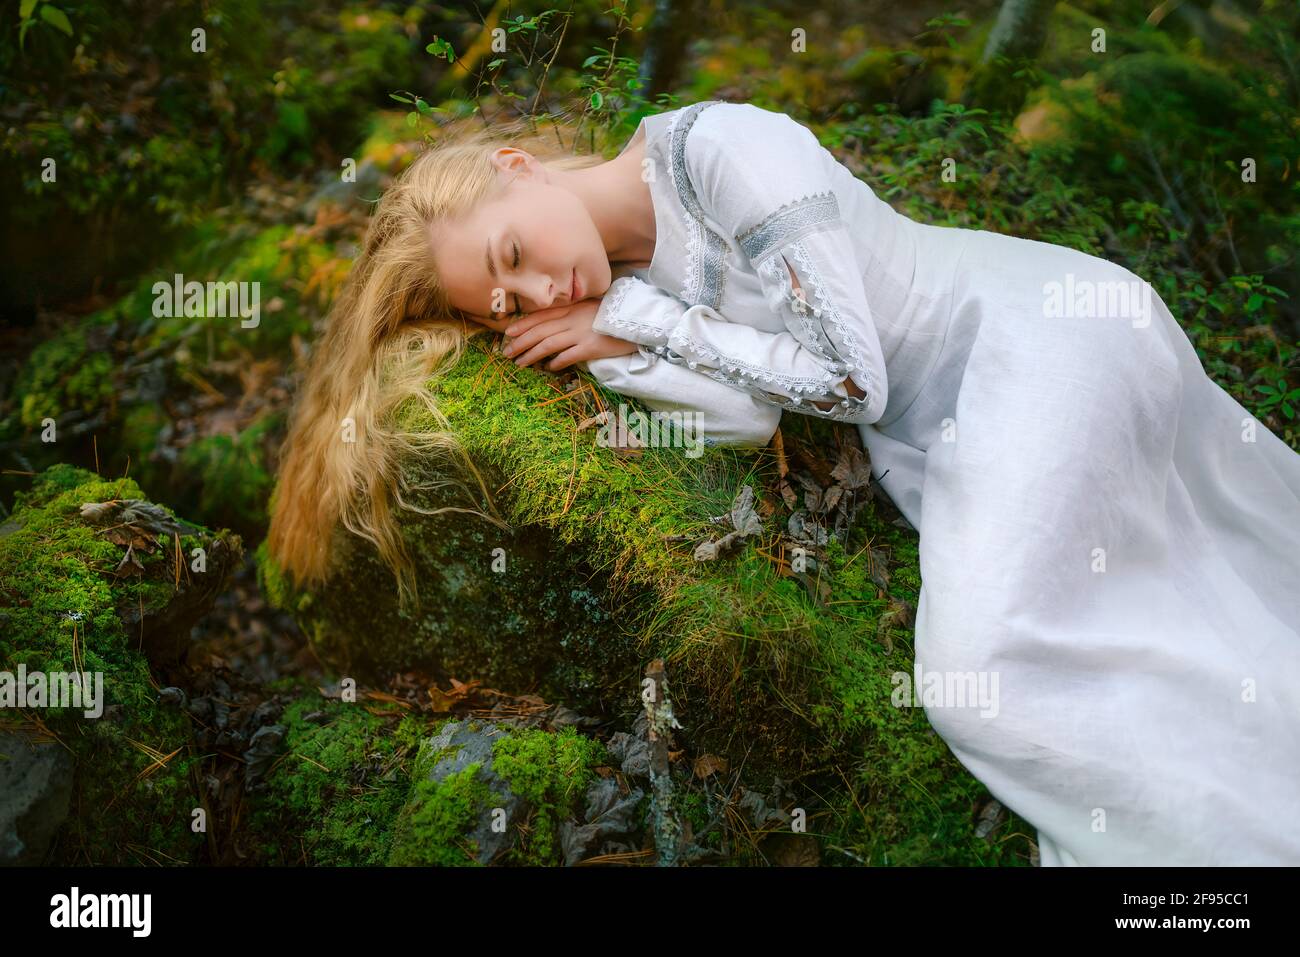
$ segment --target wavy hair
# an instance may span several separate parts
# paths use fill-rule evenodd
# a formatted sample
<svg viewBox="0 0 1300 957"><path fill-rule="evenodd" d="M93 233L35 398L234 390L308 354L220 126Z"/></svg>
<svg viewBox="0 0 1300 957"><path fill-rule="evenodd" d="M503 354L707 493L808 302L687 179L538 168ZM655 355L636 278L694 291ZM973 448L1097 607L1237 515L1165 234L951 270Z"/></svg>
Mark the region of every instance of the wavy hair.
<svg viewBox="0 0 1300 957"><path fill-rule="evenodd" d="M514 125L445 134L399 174L377 203L359 254L315 344L282 450L277 486L272 500L269 545L272 557L299 588L324 583L331 571L331 543L338 526L372 543L396 577L402 603L417 595L414 565L399 531L396 508L422 512L467 511L501 524L481 476L461 447L436 402L435 381L457 362L469 337L489 330L461 316L449 304L433 265L430 224L458 218L503 187L490 153L504 145L523 147L554 169L579 168L602 163L600 155L577 155ZM420 509L407 496L421 487L402 464L409 455L453 457L477 483L493 515L464 508ZM431 431L404 430L395 423L395 412L409 399L417 399L439 428Z"/></svg>

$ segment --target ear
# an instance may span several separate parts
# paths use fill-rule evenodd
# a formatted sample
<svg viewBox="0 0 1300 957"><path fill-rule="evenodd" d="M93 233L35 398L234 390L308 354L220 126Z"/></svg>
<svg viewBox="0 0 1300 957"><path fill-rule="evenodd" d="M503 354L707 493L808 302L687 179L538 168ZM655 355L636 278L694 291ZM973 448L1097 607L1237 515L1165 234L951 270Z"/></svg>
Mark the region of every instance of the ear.
<svg viewBox="0 0 1300 957"><path fill-rule="evenodd" d="M531 154L524 150L511 147L499 147L491 153L491 160L494 166L509 179L517 178L546 180L545 170L542 164Z"/></svg>

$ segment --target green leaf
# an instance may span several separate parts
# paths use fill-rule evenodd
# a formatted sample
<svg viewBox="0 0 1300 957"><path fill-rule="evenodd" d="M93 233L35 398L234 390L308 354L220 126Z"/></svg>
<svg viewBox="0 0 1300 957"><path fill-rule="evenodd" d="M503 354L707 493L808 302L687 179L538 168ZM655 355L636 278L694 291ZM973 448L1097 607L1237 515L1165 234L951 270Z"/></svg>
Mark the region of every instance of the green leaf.
<svg viewBox="0 0 1300 957"><path fill-rule="evenodd" d="M26 20L30 18L33 10L39 0L22 0L19 13L22 20Z"/></svg>
<svg viewBox="0 0 1300 957"><path fill-rule="evenodd" d="M1248 298L1245 308L1248 313L1253 313L1258 311L1264 303L1265 299L1262 295L1255 293Z"/></svg>
<svg viewBox="0 0 1300 957"><path fill-rule="evenodd" d="M407 96L395 93L390 93L389 96L394 100L401 103L405 103L409 104L413 101Z"/></svg>
<svg viewBox="0 0 1300 957"><path fill-rule="evenodd" d="M73 30L71 25L65 13L59 9L48 5L45 5L40 8L40 12L43 19L54 27L68 36L72 36Z"/></svg>
<svg viewBox="0 0 1300 957"><path fill-rule="evenodd" d="M435 36L433 40L426 46L426 52L432 55L446 58L449 64L455 61L455 57L454 50L450 42L444 39Z"/></svg>
<svg viewBox="0 0 1300 957"><path fill-rule="evenodd" d="M487 64L487 69L495 69L502 65L505 61L504 58L499 58L491 61Z"/></svg>
<svg viewBox="0 0 1300 957"><path fill-rule="evenodd" d="M1294 409L1288 402L1282 402L1282 409L1286 417L1289 419L1295 418Z"/></svg>
<svg viewBox="0 0 1300 957"><path fill-rule="evenodd" d="M602 107L604 100L603 94L599 91L596 91L591 94L590 103L592 108L598 110Z"/></svg>

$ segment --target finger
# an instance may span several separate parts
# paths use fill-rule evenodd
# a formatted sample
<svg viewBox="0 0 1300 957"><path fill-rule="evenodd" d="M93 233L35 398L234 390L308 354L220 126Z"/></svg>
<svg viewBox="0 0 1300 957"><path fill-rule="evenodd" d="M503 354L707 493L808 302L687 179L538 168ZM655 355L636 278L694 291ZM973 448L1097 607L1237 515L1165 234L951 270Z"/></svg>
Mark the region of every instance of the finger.
<svg viewBox="0 0 1300 957"><path fill-rule="evenodd" d="M536 311L525 316L515 318L509 323L504 331L508 336L518 336L544 322L561 317L568 313L570 306L564 305Z"/></svg>
<svg viewBox="0 0 1300 957"><path fill-rule="evenodd" d="M560 371L577 362L592 358L584 353L589 350L584 350L582 343L578 343L557 354L546 366L551 371Z"/></svg>
<svg viewBox="0 0 1300 957"><path fill-rule="evenodd" d="M569 328L569 324L566 319L561 318L537 325L512 339L507 338L504 351L505 355L510 356L519 355L547 337Z"/></svg>
<svg viewBox="0 0 1300 957"><path fill-rule="evenodd" d="M548 337L520 356L515 361L520 367L524 367L556 354L575 344L580 336L567 330L563 330Z"/></svg>
<svg viewBox="0 0 1300 957"><path fill-rule="evenodd" d="M515 361L518 366L525 367L537 361L560 352L574 344L577 340L577 335L567 331L562 331L547 338L518 357Z"/></svg>
<svg viewBox="0 0 1300 957"><path fill-rule="evenodd" d="M495 319L487 317L467 313L463 315L465 319L498 333L503 333L512 320L510 317L506 316Z"/></svg>

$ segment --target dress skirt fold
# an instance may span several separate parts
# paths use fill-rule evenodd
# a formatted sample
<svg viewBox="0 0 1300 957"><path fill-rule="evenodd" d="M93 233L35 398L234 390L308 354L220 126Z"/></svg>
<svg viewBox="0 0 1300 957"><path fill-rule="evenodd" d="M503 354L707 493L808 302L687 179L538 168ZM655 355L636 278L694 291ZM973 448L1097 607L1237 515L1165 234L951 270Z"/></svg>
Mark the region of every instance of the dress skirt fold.
<svg viewBox="0 0 1300 957"><path fill-rule="evenodd" d="M1300 865L1300 457L1208 377L1185 333L1153 290L1120 266L1061 247L982 232L962 232L961 252L952 266L946 335L924 381L890 383L914 398L875 425L859 426L881 484L920 534L921 590L916 619L916 658L922 674L942 673L950 688L995 688L993 703L954 693L926 704L929 720L961 761L998 799L1035 825L1043 865ZM918 261L925 259L929 226L918 229ZM1126 304L1116 284L1129 283Z"/></svg>

